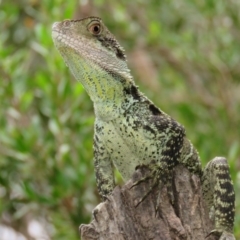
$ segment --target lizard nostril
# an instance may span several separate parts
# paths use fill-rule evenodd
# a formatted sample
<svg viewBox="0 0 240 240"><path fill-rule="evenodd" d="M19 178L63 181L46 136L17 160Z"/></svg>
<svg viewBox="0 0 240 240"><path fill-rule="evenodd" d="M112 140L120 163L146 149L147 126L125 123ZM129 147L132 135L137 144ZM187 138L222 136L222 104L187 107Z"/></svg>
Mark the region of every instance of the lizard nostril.
<svg viewBox="0 0 240 240"><path fill-rule="evenodd" d="M61 22L55 22L54 24L53 22L52 28L53 30L57 28L60 23Z"/></svg>
<svg viewBox="0 0 240 240"><path fill-rule="evenodd" d="M67 20L69 19L63 21L63 26L65 27L69 27L71 23L71 20Z"/></svg>

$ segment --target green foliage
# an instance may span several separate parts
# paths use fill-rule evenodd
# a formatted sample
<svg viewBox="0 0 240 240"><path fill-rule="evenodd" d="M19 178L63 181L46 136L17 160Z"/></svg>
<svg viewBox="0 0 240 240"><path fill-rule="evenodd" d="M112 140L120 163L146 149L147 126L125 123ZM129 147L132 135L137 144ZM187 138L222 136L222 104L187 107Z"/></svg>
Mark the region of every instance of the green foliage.
<svg viewBox="0 0 240 240"><path fill-rule="evenodd" d="M51 26L53 22L69 18L80 18L86 15L96 15L101 17L120 42L126 49L132 71L140 88L164 110L185 126L188 135L198 149L204 164L216 155L222 155L228 158L237 196L236 209L236 226L240 226L240 181L239 177L240 161L240 94L240 71L239 67L240 57L239 32L240 26L239 9L240 5L238 0L226 1L191 1L185 0L173 1L106 1L73 1L53 0L49 1L5 0L0 3L0 59L1 63L0 68L1 79L0 84L0 206L1 221L24 233L25 220L31 218L47 221L53 228L48 231L52 239L78 239L78 225L89 221L92 209L99 201L96 191L92 159L93 111L92 104L81 85L74 80L54 46L51 37ZM240 238L240 229L235 227L236 239Z"/></svg>

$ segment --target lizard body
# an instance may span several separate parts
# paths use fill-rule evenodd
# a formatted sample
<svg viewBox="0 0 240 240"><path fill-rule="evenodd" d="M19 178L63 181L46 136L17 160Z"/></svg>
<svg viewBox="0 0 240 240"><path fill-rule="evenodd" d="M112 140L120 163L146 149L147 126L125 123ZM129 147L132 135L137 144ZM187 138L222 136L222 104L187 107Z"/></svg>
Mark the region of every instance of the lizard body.
<svg viewBox="0 0 240 240"><path fill-rule="evenodd" d="M127 65L126 58L123 50L114 37L103 24L100 18L91 17L80 20L67 20L54 24L52 35L55 45L61 54L64 60L77 80L79 80L86 90L94 104L96 118L95 123L94 146L94 162L96 178L99 192L102 197L106 196L111 193L115 185L113 171L113 164L117 168L125 180L131 177L137 166L142 165L150 166L153 178L157 181L164 183L164 176L171 175L173 168L180 163L199 176L202 181L204 195L215 221L215 227L213 231L221 234L220 240L233 240L234 206L235 196L227 162L223 157L210 162L202 171L201 163L197 152L186 136L184 127L157 107L145 96L139 91L134 82Z"/></svg>

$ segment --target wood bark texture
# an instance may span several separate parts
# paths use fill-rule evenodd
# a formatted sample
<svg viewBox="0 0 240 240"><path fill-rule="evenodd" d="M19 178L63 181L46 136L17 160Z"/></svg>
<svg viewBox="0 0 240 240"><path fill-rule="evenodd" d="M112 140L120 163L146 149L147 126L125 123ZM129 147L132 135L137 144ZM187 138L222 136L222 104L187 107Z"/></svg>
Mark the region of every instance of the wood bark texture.
<svg viewBox="0 0 240 240"><path fill-rule="evenodd" d="M205 205L202 197L200 179L196 176L192 174L183 166L179 165L174 169L173 176L173 188L174 204L171 204L166 185L161 189L160 202L157 212L155 211L158 189L156 188L149 194L145 200L136 207L138 202L151 187L151 180L143 182L132 188L133 183L140 179L148 173L148 168L140 168L134 173L132 178L123 187L117 186L110 197L104 202L99 204L93 211L93 221L89 224L82 224L80 227L81 240L88 240L154 240L203 240L214 227L213 222L209 219L207 207ZM213 240L218 239L214 236L209 236L207 240Z"/></svg>

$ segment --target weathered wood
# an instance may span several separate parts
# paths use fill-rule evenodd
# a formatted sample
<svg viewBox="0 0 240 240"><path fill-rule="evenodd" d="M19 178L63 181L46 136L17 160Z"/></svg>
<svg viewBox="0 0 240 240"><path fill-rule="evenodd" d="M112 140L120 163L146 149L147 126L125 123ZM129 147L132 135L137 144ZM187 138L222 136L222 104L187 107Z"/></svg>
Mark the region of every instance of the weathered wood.
<svg viewBox="0 0 240 240"><path fill-rule="evenodd" d="M131 187L134 182L142 178L149 170L145 168L138 169L133 175L132 179L127 182L123 187L117 186L108 200L98 205L93 212L93 219L91 223L86 225L82 224L80 227L81 236L82 240L91 240L95 239L104 240L124 240L128 239L135 240L146 240L150 239L159 240L176 240L180 239L193 240L203 240L208 233L213 229L213 223L209 219L206 207L203 201L201 192L200 181L198 177L191 174L184 166L179 165L174 169L173 188L174 203L172 206L166 186L161 189L160 204L157 214L155 208L158 189L154 189L151 193L142 203L135 207L141 197L147 192L151 185L151 181L144 182L132 188ZM216 239L213 235L207 239Z"/></svg>

